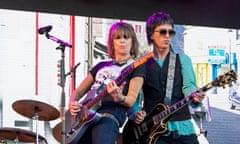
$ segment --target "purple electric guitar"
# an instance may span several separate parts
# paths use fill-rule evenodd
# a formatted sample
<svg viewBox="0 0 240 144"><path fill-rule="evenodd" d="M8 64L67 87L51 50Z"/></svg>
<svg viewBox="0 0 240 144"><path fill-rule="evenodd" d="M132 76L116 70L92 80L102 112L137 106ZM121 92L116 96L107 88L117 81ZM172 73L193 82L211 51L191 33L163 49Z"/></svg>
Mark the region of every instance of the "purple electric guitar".
<svg viewBox="0 0 240 144"><path fill-rule="evenodd" d="M101 114L96 112L93 108L98 105L101 100L107 93L107 89L105 88L96 96L95 96L92 98L86 98L88 99L83 101L85 102L80 102L88 108L90 112L88 116L87 120L81 120L80 117L81 110L80 113L75 118L71 118L70 113L68 110L66 113L66 123L71 123L71 129L65 130L67 131L66 136L66 143L69 144L73 144L77 143L90 125L94 124L100 120L101 118ZM119 85L123 82L126 77L136 68L141 65L147 62L148 59L152 58L153 55L152 52L150 52L137 60L125 68L121 73L119 77L115 79L116 84ZM68 125L70 124L65 124Z"/></svg>

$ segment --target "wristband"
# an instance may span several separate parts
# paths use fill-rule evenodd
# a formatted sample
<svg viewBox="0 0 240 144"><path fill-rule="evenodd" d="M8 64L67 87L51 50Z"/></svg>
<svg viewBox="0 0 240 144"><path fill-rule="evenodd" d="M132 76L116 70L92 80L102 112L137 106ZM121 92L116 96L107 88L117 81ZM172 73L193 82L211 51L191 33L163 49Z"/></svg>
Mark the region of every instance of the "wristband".
<svg viewBox="0 0 240 144"><path fill-rule="evenodd" d="M124 103L126 98L126 96L121 95L119 103Z"/></svg>

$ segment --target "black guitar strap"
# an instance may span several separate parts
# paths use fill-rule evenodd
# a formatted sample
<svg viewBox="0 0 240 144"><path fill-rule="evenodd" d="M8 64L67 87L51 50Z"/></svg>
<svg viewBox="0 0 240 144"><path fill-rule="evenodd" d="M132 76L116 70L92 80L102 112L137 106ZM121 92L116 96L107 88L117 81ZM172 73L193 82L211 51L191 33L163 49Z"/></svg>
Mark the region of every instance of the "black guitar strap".
<svg viewBox="0 0 240 144"><path fill-rule="evenodd" d="M176 55L174 52L170 51L170 56L169 60L168 73L167 82L166 91L166 95L164 101L165 104L167 105L171 105L172 90L173 88L174 75L175 71Z"/></svg>

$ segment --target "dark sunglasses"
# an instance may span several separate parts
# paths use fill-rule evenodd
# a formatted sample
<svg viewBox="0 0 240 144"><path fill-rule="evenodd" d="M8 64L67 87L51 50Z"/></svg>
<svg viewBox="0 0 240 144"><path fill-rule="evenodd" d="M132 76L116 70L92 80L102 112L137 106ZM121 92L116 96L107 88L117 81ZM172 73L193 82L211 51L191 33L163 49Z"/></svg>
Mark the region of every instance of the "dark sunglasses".
<svg viewBox="0 0 240 144"><path fill-rule="evenodd" d="M158 32L159 34L164 36L168 33L169 36L171 37L175 35L177 33L173 30L161 29L162 30L155 31L153 32Z"/></svg>

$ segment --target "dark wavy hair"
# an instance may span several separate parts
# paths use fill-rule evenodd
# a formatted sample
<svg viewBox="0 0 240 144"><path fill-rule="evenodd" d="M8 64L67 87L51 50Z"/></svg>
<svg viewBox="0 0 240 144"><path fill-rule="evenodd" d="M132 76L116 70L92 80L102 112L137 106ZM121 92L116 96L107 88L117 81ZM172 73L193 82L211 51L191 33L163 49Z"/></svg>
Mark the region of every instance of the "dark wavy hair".
<svg viewBox="0 0 240 144"><path fill-rule="evenodd" d="M168 24L172 25L173 29L174 27L174 22L172 18L169 14L162 12L156 12L158 13L154 13L147 19L146 23L146 27L147 39L149 45L152 44L151 36L153 33L156 27L163 24Z"/></svg>
<svg viewBox="0 0 240 144"><path fill-rule="evenodd" d="M115 23L111 26L108 37L108 53L110 58L115 59L114 49L113 44L113 40L115 36L115 35L119 34L119 33L127 36L128 37L132 38L132 43L131 47L130 54L133 58L136 58L138 54L139 50L139 43L137 39L136 33L135 33L133 28L132 25L129 24L125 22L120 21L120 22Z"/></svg>

